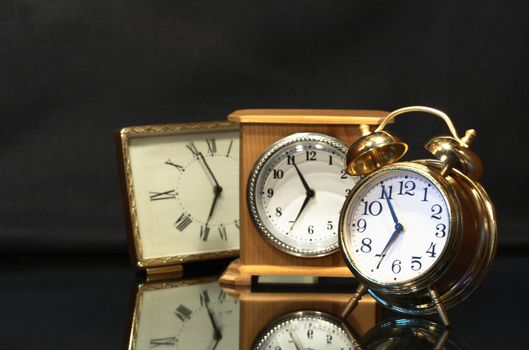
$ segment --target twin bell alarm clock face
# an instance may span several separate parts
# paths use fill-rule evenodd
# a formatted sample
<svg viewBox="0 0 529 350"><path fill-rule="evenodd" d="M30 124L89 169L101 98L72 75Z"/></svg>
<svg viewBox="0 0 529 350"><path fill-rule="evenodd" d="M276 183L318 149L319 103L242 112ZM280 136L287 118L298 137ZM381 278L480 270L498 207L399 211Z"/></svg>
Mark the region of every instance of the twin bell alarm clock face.
<svg viewBox="0 0 529 350"><path fill-rule="evenodd" d="M449 118L442 112L426 107L408 107L390 113L374 132L361 138L351 145L347 155L347 170L349 174L363 176L348 196L341 212L340 223L340 242L344 258L353 273L361 283L355 297L368 292L384 305L395 310L413 314L425 314L438 312L447 324L448 320L445 309L461 302L474 290L484 277L490 266L495 252L497 237L494 207L486 192L478 182L482 174L481 160L468 147L477 133L473 130L467 131L464 138L459 138ZM383 130L387 122L398 115L416 111L429 113L443 118L453 135L434 138L427 143L426 148L434 155L434 159L397 162L407 150L407 145L399 138Z"/></svg>

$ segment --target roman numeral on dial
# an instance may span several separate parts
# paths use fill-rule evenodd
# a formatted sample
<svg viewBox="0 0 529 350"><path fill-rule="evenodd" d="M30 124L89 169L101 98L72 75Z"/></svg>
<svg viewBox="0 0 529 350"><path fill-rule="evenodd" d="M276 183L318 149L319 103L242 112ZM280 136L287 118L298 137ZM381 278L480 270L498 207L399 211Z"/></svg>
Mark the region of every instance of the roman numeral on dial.
<svg viewBox="0 0 529 350"><path fill-rule="evenodd" d="M209 235L210 229L211 228L207 225L202 225L200 231L200 237L203 241L207 241Z"/></svg>
<svg viewBox="0 0 529 350"><path fill-rule="evenodd" d="M168 337L164 338L160 338L152 339L150 341L150 348L155 348L161 346L174 346L176 343L176 337Z"/></svg>
<svg viewBox="0 0 529 350"><path fill-rule="evenodd" d="M216 140L214 139L206 139L206 141L208 148L208 153L213 154L217 152Z"/></svg>
<svg viewBox="0 0 529 350"><path fill-rule="evenodd" d="M149 192L150 200L153 201L169 199L173 199L176 197L176 193L175 190L167 190L169 191L161 192L157 192L151 191Z"/></svg>
<svg viewBox="0 0 529 350"><path fill-rule="evenodd" d="M184 213L180 215L180 216L175 223L175 227L180 231L182 231L193 222L189 214Z"/></svg>
<svg viewBox="0 0 529 350"><path fill-rule="evenodd" d="M182 321L185 322L185 321L190 319L192 315L192 311L188 308L182 304L180 304L175 311L175 315Z"/></svg>

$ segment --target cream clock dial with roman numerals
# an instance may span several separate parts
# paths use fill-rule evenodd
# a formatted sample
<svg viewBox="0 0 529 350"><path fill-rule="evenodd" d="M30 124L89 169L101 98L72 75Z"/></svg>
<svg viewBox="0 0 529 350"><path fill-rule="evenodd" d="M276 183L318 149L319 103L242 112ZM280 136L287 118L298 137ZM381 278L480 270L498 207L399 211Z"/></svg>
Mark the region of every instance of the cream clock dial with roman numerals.
<svg viewBox="0 0 529 350"><path fill-rule="evenodd" d="M239 247L239 129L229 122L216 122L152 126L126 129L121 131L130 212L133 234L139 265L143 267L156 266L199 260L235 256Z"/></svg>
<svg viewBox="0 0 529 350"><path fill-rule="evenodd" d="M148 349L204 349L227 350L238 349L239 335L239 301L226 294L216 280L204 280L148 284L140 287L137 296L130 340L129 349L133 350Z"/></svg>

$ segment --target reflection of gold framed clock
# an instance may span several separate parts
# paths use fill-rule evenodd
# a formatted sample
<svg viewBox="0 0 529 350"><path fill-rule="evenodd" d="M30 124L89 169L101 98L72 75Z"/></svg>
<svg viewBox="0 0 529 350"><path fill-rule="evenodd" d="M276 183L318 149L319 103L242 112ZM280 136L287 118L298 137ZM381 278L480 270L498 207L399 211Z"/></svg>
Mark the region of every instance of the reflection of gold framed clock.
<svg viewBox="0 0 529 350"><path fill-rule="evenodd" d="M123 180L127 221L130 226L131 255L138 267L146 268L148 273L165 272L181 270L181 264L194 261L233 257L238 255L239 243L239 185L238 181L239 163L239 130L237 125L226 121L144 126L124 128L119 132L118 143Z"/></svg>
<svg viewBox="0 0 529 350"><path fill-rule="evenodd" d="M357 110L241 110L231 114L227 119L240 125L241 139L240 172L240 200L241 240L240 259L232 264L221 278L223 284L250 285L252 275L302 275L348 277L352 276L338 252L338 230L339 210L355 180L345 174L345 144L350 144L363 133L359 125L364 125L364 130L378 123L388 113L381 111Z"/></svg>
<svg viewBox="0 0 529 350"><path fill-rule="evenodd" d="M191 280L182 280L177 282L149 283L139 286L136 296L128 349L135 350L155 348L164 349L205 349L230 350L238 348L239 330L239 301L233 298L220 288L216 278L204 278Z"/></svg>

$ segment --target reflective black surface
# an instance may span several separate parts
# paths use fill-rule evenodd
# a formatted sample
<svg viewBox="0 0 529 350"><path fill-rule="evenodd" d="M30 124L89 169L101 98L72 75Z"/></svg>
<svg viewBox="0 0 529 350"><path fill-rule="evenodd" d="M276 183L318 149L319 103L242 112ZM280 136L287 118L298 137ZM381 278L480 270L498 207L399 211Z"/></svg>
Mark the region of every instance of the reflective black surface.
<svg viewBox="0 0 529 350"><path fill-rule="evenodd" d="M38 348L43 349L122 349L128 346L132 313L138 285L142 283L142 278L129 264L126 256L38 256L26 257L6 256L2 268L2 308L0 349ZM491 349L526 348L526 334L528 327L529 302L527 298L529 285L529 253L501 251L497 256L491 271L483 283L467 301L449 311L452 327L449 338L451 342L454 335L463 340L460 348ZM390 342L393 349L410 347L414 344L422 344L422 348L429 348L422 341L409 340L410 331L399 327L399 334L405 334L404 340ZM187 278L216 271L209 266L200 266L189 270ZM406 316L383 311L381 322ZM445 348L458 348L447 342ZM431 320L438 323L438 319L432 316ZM371 349L378 347L366 346Z"/></svg>

